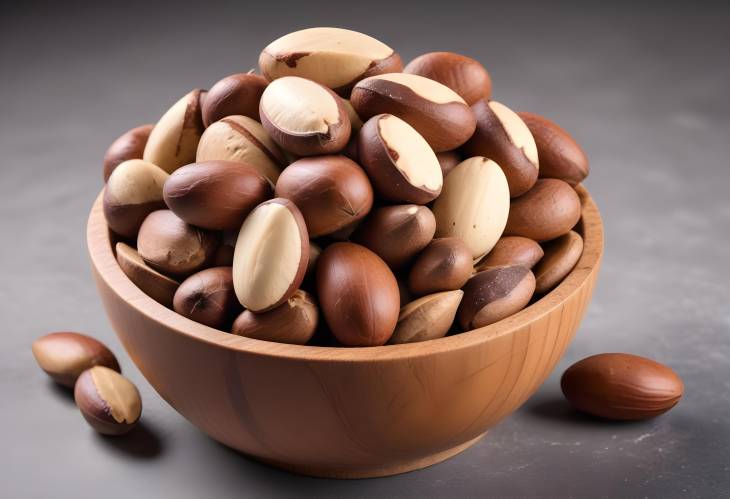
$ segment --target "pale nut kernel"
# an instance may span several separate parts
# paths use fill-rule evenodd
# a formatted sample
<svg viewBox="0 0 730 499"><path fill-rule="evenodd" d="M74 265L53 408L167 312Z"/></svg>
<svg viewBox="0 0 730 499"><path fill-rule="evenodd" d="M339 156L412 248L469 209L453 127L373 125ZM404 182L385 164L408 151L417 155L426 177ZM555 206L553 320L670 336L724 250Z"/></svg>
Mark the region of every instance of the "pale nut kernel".
<svg viewBox="0 0 730 499"><path fill-rule="evenodd" d="M401 308L397 325L389 343L394 344L410 343L430 340L440 338L446 335L451 327L459 305L464 294L463 290L453 290L428 295L411 302Z"/></svg>
<svg viewBox="0 0 730 499"><path fill-rule="evenodd" d="M74 394L75 401L83 416L92 428L103 435L121 435L129 432L137 423L141 415L142 404L139 392L133 383L115 371L102 366L95 366L83 372L75 385Z"/></svg>

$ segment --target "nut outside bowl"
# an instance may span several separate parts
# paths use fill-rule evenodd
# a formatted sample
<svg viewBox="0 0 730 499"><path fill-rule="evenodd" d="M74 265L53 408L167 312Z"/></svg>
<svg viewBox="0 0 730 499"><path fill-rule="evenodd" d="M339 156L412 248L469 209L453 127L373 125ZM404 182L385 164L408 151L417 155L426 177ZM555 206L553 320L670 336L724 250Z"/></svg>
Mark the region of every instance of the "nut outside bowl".
<svg viewBox="0 0 730 499"><path fill-rule="evenodd" d="M385 476L419 469L450 458L477 442L487 430L521 406L542 384L566 350L587 308L598 274L603 248L603 229L599 211L586 190L579 186L583 215L576 229L585 239L584 251L577 265L558 287L520 312L495 324L465 333L419 343L359 348L318 347L280 344L231 335L191 321L162 306L139 290L120 269L114 257L112 240L103 215L101 195L90 212L87 235L93 273L105 310L126 351L155 390L177 411L211 437L255 459L298 473L322 477L353 478Z"/></svg>

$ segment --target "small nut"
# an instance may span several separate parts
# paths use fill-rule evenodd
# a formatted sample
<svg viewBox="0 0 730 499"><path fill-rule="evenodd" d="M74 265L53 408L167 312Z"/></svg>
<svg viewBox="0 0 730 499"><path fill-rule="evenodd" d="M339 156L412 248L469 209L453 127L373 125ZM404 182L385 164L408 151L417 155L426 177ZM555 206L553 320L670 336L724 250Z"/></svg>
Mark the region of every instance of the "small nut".
<svg viewBox="0 0 730 499"><path fill-rule="evenodd" d="M237 315L241 313L242 308L236 297L233 287L232 267L216 267L203 270L192 275L182 282L175 295L173 305L175 312L187 318L210 327L226 331Z"/></svg>
<svg viewBox="0 0 730 499"><path fill-rule="evenodd" d="M365 123L358 136L358 156L360 161L381 197L387 201L409 203L425 204L433 200L440 194L443 182L442 172L437 157L427 142L413 127L398 117L386 113L372 117Z"/></svg>
<svg viewBox="0 0 730 499"><path fill-rule="evenodd" d="M130 280L147 295L159 303L169 308L173 307L173 298L179 284L176 280L162 274L148 265L142 258L136 250L124 243L120 242L116 244L116 259L121 269Z"/></svg>
<svg viewBox="0 0 730 499"><path fill-rule="evenodd" d="M443 178L445 178L463 159L459 153L455 150L448 151L443 151L436 154L438 161L442 171Z"/></svg>
<svg viewBox="0 0 730 499"><path fill-rule="evenodd" d="M144 150L143 159L158 166L170 174L181 166L194 162L199 140L204 129L201 112L201 100L205 96L205 91L197 89L188 93L173 105L159 120L151 132Z"/></svg>
<svg viewBox="0 0 730 499"><path fill-rule="evenodd" d="M202 106L202 117L204 126L208 127L213 123L228 116L237 115L242 115L258 121L259 117L259 102L262 94L269 82L262 76L250 73L240 73L225 77L212 86L208 92Z"/></svg>
<svg viewBox="0 0 730 499"><path fill-rule="evenodd" d="M313 297L305 291L297 290L286 302L271 310L261 313L254 313L249 310L245 311L233 322L232 333L240 336L281 343L305 345L312 337L318 325L318 309Z"/></svg>
<svg viewBox="0 0 730 499"><path fill-rule="evenodd" d="M307 226L309 237L315 238L332 233L354 224L369 213L373 202L373 191L367 176L360 166L344 156L331 155L299 159L287 167L282 173L276 185L275 194L279 197L291 200L301 211Z"/></svg>
<svg viewBox="0 0 730 499"><path fill-rule="evenodd" d="M576 409L603 418L615 420L641 420L655 417L668 411L678 403L684 393L684 385L679 376L670 368L647 358L623 353L605 353L588 357L574 364L565 371L561 379L561 387L564 395Z"/></svg>
<svg viewBox="0 0 730 499"><path fill-rule="evenodd" d="M446 335L453 323L459 305L464 294L462 290L453 290L428 295L409 303L401 308L395 331L388 343L392 344L411 343L440 338Z"/></svg>
<svg viewBox="0 0 730 499"><path fill-rule="evenodd" d="M271 81L286 76L297 76L310 79L332 89L344 97L348 97L353 85L362 79L376 74L401 71L402 65L400 57L390 47L367 35L354 31L337 28L320 27L301 30L285 35L270 44L260 53L259 64L262 74Z"/></svg>
<svg viewBox="0 0 730 499"><path fill-rule="evenodd" d="M166 172L153 164L142 160L135 159L123 162L114 170L105 187L103 201L104 214L109 228L117 234L129 239L135 239L143 220L152 212L166 207L163 197L163 186L169 176Z"/></svg>
<svg viewBox="0 0 730 499"><path fill-rule="evenodd" d="M85 419L94 430L102 434L115 436L128 433L137 423L141 415L142 404L139 392L133 383L115 371L102 366L97 366L84 371L78 379L74 391L75 401Z"/></svg>
<svg viewBox="0 0 730 499"><path fill-rule="evenodd" d="M253 312L258 313L267 311L277 307L289 299L300 286L306 272L309 255L309 240L306 226L300 211L290 200L275 198L256 207L246 219L240 230L235 249L233 267L234 288L240 303Z"/></svg>
<svg viewBox="0 0 730 499"><path fill-rule="evenodd" d="M581 203L577 194L571 186L562 180L554 179L540 179L531 190L512 201L504 234L511 236L522 236L541 242L553 239L567 233L577 224L581 215Z"/></svg>
<svg viewBox="0 0 730 499"><path fill-rule="evenodd" d="M432 148L437 152L454 149L465 143L474 132L476 125L475 116L471 109L459 95L449 88L433 80L412 74L390 73L371 77L360 81L353 89L350 101L360 117L366 120L378 114L392 114L404 120L420 133Z"/></svg>
<svg viewBox="0 0 730 499"><path fill-rule="evenodd" d="M575 266L582 255L583 247L583 239L578 233L571 231L566 234L545 244L544 251L544 256L537 265L534 270L536 281L536 294L543 294L549 291L560 283L571 271Z"/></svg>
<svg viewBox="0 0 730 499"><path fill-rule="evenodd" d="M543 256L544 252L540 245L536 242L528 238L516 236L507 236L499 239L491 251L480 261L475 265L475 271L479 272L492 267L502 266L521 265L531 270Z"/></svg>
<svg viewBox="0 0 730 499"><path fill-rule="evenodd" d="M44 371L57 383L69 387L73 387L77 379L82 372L94 366L104 366L117 371L121 371L115 356L104 344L89 336L73 332L57 332L48 334L34 341L32 345L32 352L39 366Z"/></svg>
<svg viewBox="0 0 730 499"><path fill-rule="evenodd" d="M441 291L461 289L473 273L473 263L471 251L460 238L439 238L432 241L421 252L411 268L408 281L410 290L415 296L420 296Z"/></svg>
<svg viewBox="0 0 730 499"><path fill-rule="evenodd" d="M535 141L526 125L516 113L499 102L480 100L472 106L477 122L476 130L463 149L470 156L483 156L493 160L502 168L507 178L511 197L516 197L528 191L535 183L538 177L539 168L538 153Z"/></svg>
<svg viewBox="0 0 730 499"><path fill-rule="evenodd" d="M482 157L475 157L466 160L457 165L446 178L442 192L433 205L433 210L436 220L436 237L460 237L471 250L473 259L479 258L490 251L499 239L505 227L510 207L510 201L507 181L501 169L495 162Z"/></svg>
<svg viewBox="0 0 730 499"><path fill-rule="evenodd" d="M151 131L154 125L150 124L145 124L129 130L120 136L110 145L105 154L103 162L104 168L104 181L106 182L115 168L121 163L131 159L142 159L144 150Z"/></svg>
<svg viewBox="0 0 730 499"><path fill-rule="evenodd" d="M416 74L439 82L452 89L458 94L470 105L481 99L487 99L491 98L492 84L490 75L481 63L467 56L451 52L430 52L422 55L411 61L404 69L404 73Z"/></svg>

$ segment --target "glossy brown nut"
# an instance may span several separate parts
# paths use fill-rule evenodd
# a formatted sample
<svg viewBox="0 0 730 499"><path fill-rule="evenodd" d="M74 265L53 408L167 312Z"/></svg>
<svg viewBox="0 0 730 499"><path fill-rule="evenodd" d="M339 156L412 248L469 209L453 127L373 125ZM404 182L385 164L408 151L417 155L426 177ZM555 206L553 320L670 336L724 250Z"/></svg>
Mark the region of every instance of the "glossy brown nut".
<svg viewBox="0 0 730 499"><path fill-rule="evenodd" d="M440 338L447 334L453 323L459 305L464 293L460 290L453 290L428 295L407 304L401 308L395 331L388 343L392 344L411 343Z"/></svg>
<svg viewBox="0 0 730 499"><path fill-rule="evenodd" d="M557 124L541 116L526 112L519 112L518 114L528 127L536 143L539 159L539 178L557 178L563 180L572 185L576 185L583 181L588 175L590 170L589 161L583 150L571 135Z"/></svg>
<svg viewBox="0 0 730 499"><path fill-rule="evenodd" d="M439 82L452 89L464 99L469 106L481 99L490 99L492 90L492 82L489 74L482 64L472 58L452 52L430 52L422 55L413 60L403 69L404 73L416 74Z"/></svg>
<svg viewBox="0 0 730 499"><path fill-rule="evenodd" d="M140 394L133 383L115 371L102 366L96 366L83 372L75 385L74 394L75 401L83 416L92 428L99 433L114 436L126 434L136 425L141 415L142 405Z"/></svg>
<svg viewBox="0 0 730 499"><path fill-rule="evenodd" d="M409 289L415 295L419 296L442 291L456 290L463 287L473 273L473 263L471 251L460 238L439 238L433 240L418 256L410 270L409 279Z"/></svg>
<svg viewBox="0 0 730 499"><path fill-rule="evenodd" d="M211 261L217 250L220 239L219 234L187 224L170 210L159 210L150 214L144 221L140 229L137 242L138 246L137 251L146 263L163 273L170 275L181 276L189 275L201 269Z"/></svg>
<svg viewBox="0 0 730 499"><path fill-rule="evenodd" d="M358 158L381 198L392 202L425 204L433 200L440 194L443 183L443 177L437 157L429 145L415 129L400 118L387 114L382 114L373 117L367 121L358 134Z"/></svg>
<svg viewBox="0 0 730 499"><path fill-rule="evenodd" d="M291 200L301 211L307 226L309 237L314 238L329 234L354 224L369 213L373 202L373 192L369 179L361 167L345 156L330 155L299 159L287 167L282 173L276 185L275 194L279 197Z"/></svg>
<svg viewBox="0 0 730 499"><path fill-rule="evenodd" d="M57 383L69 387L73 387L77 379L82 372L94 366L104 366L119 372L120 368L117 360L113 353L101 342L89 336L73 332L55 332L43 336L34 341L32 345L32 352L40 368L44 371Z"/></svg>
<svg viewBox="0 0 730 499"><path fill-rule="evenodd" d="M343 242L330 245L322 253L317 268L317 293L326 322L339 342L346 346L375 346L385 344L392 335L398 319L400 306L398 286L395 277L383 260L364 246Z"/></svg>
<svg viewBox="0 0 730 499"><path fill-rule="evenodd" d="M498 102L481 100L471 106L476 118L477 127L473 135L463 148L466 154L472 156L483 156L493 160L501 167L507 177L511 197L516 197L528 191L535 183L538 177L539 169L538 153L535 141L528 128L515 112Z"/></svg>
<svg viewBox="0 0 730 499"><path fill-rule="evenodd" d="M615 420L639 420L651 418L667 412L678 403L684 393L684 385L679 376L670 368L647 358L623 353L605 353L588 357L574 364L565 371L561 379L561 387L565 396L576 409L603 418Z"/></svg>
<svg viewBox="0 0 730 499"><path fill-rule="evenodd" d="M433 213L426 206L412 205L397 205L382 207L374 210L357 229L352 238L356 242L363 245L373 251L393 269L399 269L415 257L433 238L436 225Z"/></svg>
<svg viewBox="0 0 730 499"><path fill-rule="evenodd" d="M566 234L545 244L544 251L544 256L537 265L534 270L536 281L536 293L541 294L546 293L559 284L571 271L575 266L582 255L583 247L583 239L578 233L571 231Z"/></svg>
<svg viewBox="0 0 730 499"><path fill-rule="evenodd" d="M286 302L271 310L261 313L254 313L249 310L244 311L234 322L231 332L236 335L262 340L290 344L306 344L313 336L318 324L318 309L313 297L308 293L302 290L297 290Z"/></svg>
<svg viewBox="0 0 730 499"><path fill-rule="evenodd" d="M444 178L463 160L460 154L454 150L449 151L443 151L436 154L438 161L442 171L442 175Z"/></svg>
<svg viewBox="0 0 730 499"><path fill-rule="evenodd" d="M211 230L236 230L240 228L247 215L259 204L272 197L272 190L269 181L253 167L244 163L228 161L208 161L184 166L175 171L164 184L164 199L168 207L183 220L192 225Z"/></svg>
<svg viewBox="0 0 730 499"><path fill-rule="evenodd" d="M132 159L141 159L150 133L154 125L152 124L145 124L129 130L117 138L109 147L104 155L103 164L103 169L104 181L106 182L115 168L122 162Z"/></svg>
<svg viewBox="0 0 730 499"><path fill-rule="evenodd" d="M503 267L494 267L476 274L467 282L463 289L464 295L457 314L460 325L465 330L480 328L499 321L512 315L523 309L529 302L535 290L535 278L530 270L521 266L507 266Z"/></svg>
<svg viewBox="0 0 730 499"><path fill-rule="evenodd" d="M227 331L231 323L242 310L234 291L231 267L214 267L195 273L182 282L174 296L173 309L179 314L198 323L214 328Z"/></svg>
<svg viewBox="0 0 730 499"><path fill-rule="evenodd" d="M465 143L474 132L476 125L475 116L471 109L457 93L440 83L417 75L401 73L389 73L368 78L359 82L353 89L350 101L360 117L366 120L378 114L392 114L404 120L422 135L435 152L454 149Z"/></svg>
<svg viewBox="0 0 730 499"><path fill-rule="evenodd" d="M208 127L215 122L230 115L242 115L259 121L259 102L262 94L269 82L260 75L249 73L240 73L225 77L212 86L208 92L202 106L202 117L204 126Z"/></svg>
<svg viewBox="0 0 730 499"><path fill-rule="evenodd" d="M132 282L146 294L159 303L169 308L173 307L173 298L179 284L176 280L164 275L151 267L146 263L135 249L120 241L116 246L116 259L121 269Z"/></svg>
<svg viewBox="0 0 730 499"><path fill-rule="evenodd" d="M569 184L557 179L540 179L530 191L511 202L507 224L504 231L504 235L526 237L541 242L553 239L567 233L577 224L581 215L581 202L575 191Z"/></svg>
<svg viewBox="0 0 730 499"><path fill-rule="evenodd" d="M536 242L528 238L516 236L507 236L501 238L487 255L475 265L475 271L479 272L492 267L502 266L521 265L531 270L543 256L544 253L542 247Z"/></svg>

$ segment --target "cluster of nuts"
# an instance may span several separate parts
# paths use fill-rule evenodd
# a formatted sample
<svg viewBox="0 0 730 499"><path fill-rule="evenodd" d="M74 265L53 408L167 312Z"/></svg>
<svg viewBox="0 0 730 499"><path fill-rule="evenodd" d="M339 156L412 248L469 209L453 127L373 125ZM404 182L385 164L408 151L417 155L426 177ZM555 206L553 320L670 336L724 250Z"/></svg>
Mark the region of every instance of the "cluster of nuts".
<svg viewBox="0 0 730 499"><path fill-rule="evenodd" d="M195 321L243 336L286 343L367 346L422 341L491 324L513 314L560 283L578 261L584 247L581 236L572 230L581 217L581 202L574 188L589 174L588 159L572 137L555 123L531 113L517 113L491 98L492 82L486 69L475 59L449 52L427 53L403 67L399 55L386 45L366 35L344 29L314 28L293 32L269 44L259 55L260 74L237 74L221 79L207 91L193 90L174 104L155 124L132 129L113 142L104 159L104 211L109 227L117 235L116 254L121 269L150 297Z"/></svg>

